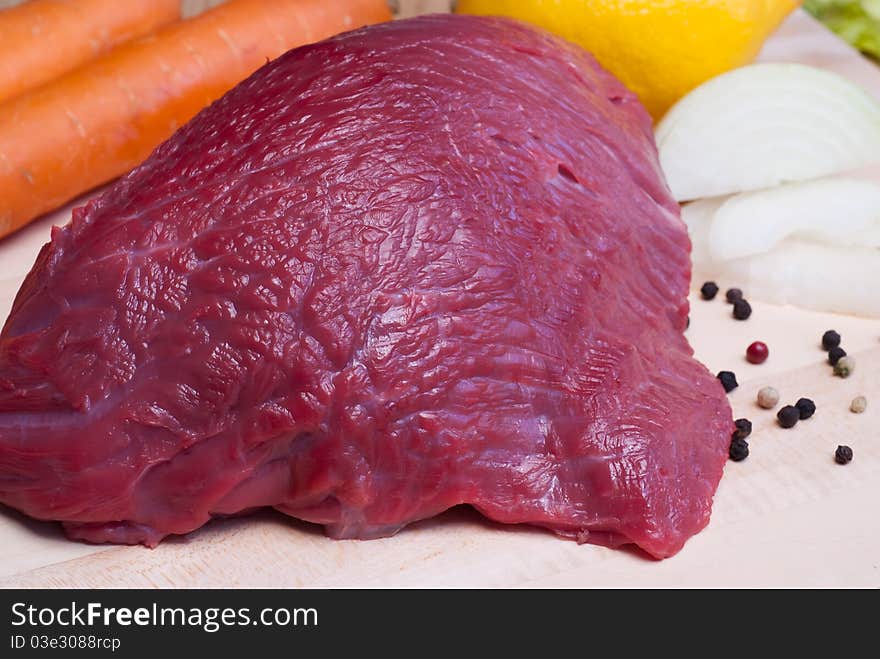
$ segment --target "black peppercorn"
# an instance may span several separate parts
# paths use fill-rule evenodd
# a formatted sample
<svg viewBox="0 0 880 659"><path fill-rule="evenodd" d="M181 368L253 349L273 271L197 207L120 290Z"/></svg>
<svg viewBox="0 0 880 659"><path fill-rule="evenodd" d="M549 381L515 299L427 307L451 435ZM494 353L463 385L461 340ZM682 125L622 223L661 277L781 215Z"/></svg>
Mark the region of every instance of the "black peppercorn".
<svg viewBox="0 0 880 659"><path fill-rule="evenodd" d="M822 347L827 351L839 346L841 341L841 335L834 330L827 330L822 337Z"/></svg>
<svg viewBox="0 0 880 659"><path fill-rule="evenodd" d="M705 300L713 300L716 296L719 290L719 288L715 282L711 281L706 281L702 286L700 290L702 298Z"/></svg>
<svg viewBox="0 0 880 659"><path fill-rule="evenodd" d="M740 299L733 302L733 317L738 320L745 320L749 318L752 312L752 309L749 303L744 299Z"/></svg>
<svg viewBox="0 0 880 659"><path fill-rule="evenodd" d="M729 371L721 371L716 375L727 393L738 387L738 383L735 374Z"/></svg>
<svg viewBox="0 0 880 659"><path fill-rule="evenodd" d="M735 421L736 430L734 432L732 436L733 439L745 439L752 433L752 425L751 421L745 418L740 418Z"/></svg>
<svg viewBox="0 0 880 659"><path fill-rule="evenodd" d="M797 423L800 418L800 412L796 406L787 405L782 407L777 414L777 418L780 425L784 428L791 428Z"/></svg>
<svg viewBox="0 0 880 659"><path fill-rule="evenodd" d="M839 360L843 357L847 355L846 351L838 346L836 346L831 348L828 352L828 361L832 366L836 366Z"/></svg>
<svg viewBox="0 0 880 659"><path fill-rule="evenodd" d="M839 445L836 450L835 455L835 461L839 464L846 464L850 462L853 458L853 453L852 449L848 446L843 445Z"/></svg>
<svg viewBox="0 0 880 659"><path fill-rule="evenodd" d="M726 291L725 296L728 303L732 303L743 298L743 293L741 289L737 288L731 288Z"/></svg>
<svg viewBox="0 0 880 659"><path fill-rule="evenodd" d="M815 404L811 399L805 398L800 398L795 405L799 412L799 417L801 421L812 417L816 410Z"/></svg>
<svg viewBox="0 0 880 659"><path fill-rule="evenodd" d="M739 438L735 438L730 442L729 453L730 459L734 461L741 461L747 458L749 454L749 446L746 440Z"/></svg>

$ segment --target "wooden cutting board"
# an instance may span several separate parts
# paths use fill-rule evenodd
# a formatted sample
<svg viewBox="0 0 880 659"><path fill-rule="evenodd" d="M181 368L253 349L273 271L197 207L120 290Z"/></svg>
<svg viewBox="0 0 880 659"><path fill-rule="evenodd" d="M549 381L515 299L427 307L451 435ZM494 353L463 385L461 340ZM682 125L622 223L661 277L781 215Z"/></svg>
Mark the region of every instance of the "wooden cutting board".
<svg viewBox="0 0 880 659"><path fill-rule="evenodd" d="M742 385L730 396L737 415L752 418L751 456L744 463L728 463L716 499L711 523L676 556L660 563L631 550L617 551L565 541L541 530L488 523L471 510L458 509L408 528L393 538L366 542L326 540L319 529L272 512L214 522L184 538L168 540L153 551L139 547L92 546L66 541L56 524L36 522L9 510L0 510L0 586L130 587L254 586L880 586L880 375L880 321L816 313L756 303L749 322L734 321L722 299L706 302L693 297L689 336L698 356L712 370L735 370ZM833 69L855 80L880 97L880 71L802 13L792 17L766 47L763 59L798 61ZM69 220L69 207L0 243L0 318L5 318L14 293L52 226ZM777 387L786 403L807 395L819 406L815 417L787 431L776 426L773 413L756 408L755 391L766 383ZM817 341L828 328L837 328L858 365L853 376L845 380L833 377ZM743 356L746 345L759 338L770 344L771 358L760 367L746 363ZM851 445L856 457L847 467L834 464L833 453L839 443ZM859 393L868 396L869 410L859 416L848 411L850 400Z"/></svg>

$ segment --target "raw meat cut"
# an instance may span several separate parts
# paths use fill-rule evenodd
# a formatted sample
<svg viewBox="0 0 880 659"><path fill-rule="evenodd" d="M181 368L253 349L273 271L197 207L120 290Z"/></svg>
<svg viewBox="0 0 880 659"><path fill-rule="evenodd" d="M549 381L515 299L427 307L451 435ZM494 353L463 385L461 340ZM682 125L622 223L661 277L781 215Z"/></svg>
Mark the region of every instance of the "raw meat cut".
<svg viewBox="0 0 880 659"><path fill-rule="evenodd" d="M670 556L707 523L733 425L724 390L696 360L685 338L690 244L659 169L649 117L632 94L579 48L510 20L434 15L363 29L290 52L267 65L189 123L135 170L75 214L71 225L56 230L21 288L0 338L0 501L39 519L62 520L69 537L95 542L157 544L165 535L189 533L213 518L267 505L320 525L337 538L376 538L459 504L470 504L495 521L539 525L575 539L613 546L633 542L655 557Z"/></svg>

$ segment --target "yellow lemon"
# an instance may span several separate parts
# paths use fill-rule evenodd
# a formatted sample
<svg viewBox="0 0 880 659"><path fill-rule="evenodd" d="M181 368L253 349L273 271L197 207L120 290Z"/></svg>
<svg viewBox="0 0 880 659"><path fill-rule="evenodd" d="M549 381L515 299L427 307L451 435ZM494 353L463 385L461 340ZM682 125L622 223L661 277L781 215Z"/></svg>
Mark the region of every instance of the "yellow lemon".
<svg viewBox="0 0 880 659"><path fill-rule="evenodd" d="M459 0L456 11L460 13L510 16L541 26L584 47L637 94L653 116L657 119L677 100L704 81L726 71L750 62L758 52L763 42L788 13L800 5L800 0Z"/></svg>

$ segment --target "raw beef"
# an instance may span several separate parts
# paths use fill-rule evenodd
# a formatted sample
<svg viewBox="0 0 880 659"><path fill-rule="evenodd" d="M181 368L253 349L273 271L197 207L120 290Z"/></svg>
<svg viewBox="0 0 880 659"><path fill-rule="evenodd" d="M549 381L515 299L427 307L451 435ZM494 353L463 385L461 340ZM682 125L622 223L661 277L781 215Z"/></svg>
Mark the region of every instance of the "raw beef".
<svg viewBox="0 0 880 659"><path fill-rule="evenodd" d="M23 285L0 339L0 501L39 519L62 520L69 537L95 542L156 544L168 534L186 534L216 517L267 505L322 526L335 538L376 538L459 504L470 504L495 521L539 525L575 539L614 546L633 542L655 557L670 556L707 523L733 424L721 384L695 360L685 338L690 242L659 171L650 120L633 95L582 50L517 23L501 19L434 16L363 29L288 53L267 65L189 123L139 167L55 231Z"/></svg>

